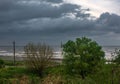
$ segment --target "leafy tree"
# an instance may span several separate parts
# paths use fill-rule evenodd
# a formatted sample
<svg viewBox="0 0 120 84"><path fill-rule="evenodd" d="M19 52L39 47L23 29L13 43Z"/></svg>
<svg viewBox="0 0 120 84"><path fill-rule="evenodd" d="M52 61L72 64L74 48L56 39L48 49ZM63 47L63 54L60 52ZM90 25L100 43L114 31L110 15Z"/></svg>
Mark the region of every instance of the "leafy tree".
<svg viewBox="0 0 120 84"><path fill-rule="evenodd" d="M53 51L51 47L47 45L43 44L33 45L35 44L30 43L26 45L24 49L26 56L26 60L25 58L26 64L26 65L28 68L30 70L36 73L40 76L44 75L43 74L43 70L48 66L49 66L50 60L51 62L51 58L53 55Z"/></svg>
<svg viewBox="0 0 120 84"><path fill-rule="evenodd" d="M99 46L96 42L91 40L91 39L84 37L80 38L77 38L76 41L72 41L70 40L66 43L63 45L63 47L64 61L63 62L65 66L65 70L69 73L73 73L80 74L84 80L85 76L89 73L92 73L98 70L104 62L104 57L105 55L103 51L101 46Z"/></svg>
<svg viewBox="0 0 120 84"><path fill-rule="evenodd" d="M113 62L114 62L119 65L120 63L120 49L117 49L117 47L113 53L112 52Z"/></svg>

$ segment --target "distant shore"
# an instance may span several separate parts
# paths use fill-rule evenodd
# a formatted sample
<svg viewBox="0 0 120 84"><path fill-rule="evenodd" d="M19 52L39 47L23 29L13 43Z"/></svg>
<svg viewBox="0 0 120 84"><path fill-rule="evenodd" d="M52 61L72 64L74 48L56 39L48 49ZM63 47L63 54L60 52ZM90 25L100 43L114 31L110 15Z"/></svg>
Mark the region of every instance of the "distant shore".
<svg viewBox="0 0 120 84"><path fill-rule="evenodd" d="M0 58L4 60L9 60L11 61L15 58L12 56L4 56L0 55ZM23 59L23 57L17 56L15 57L16 61L22 61Z"/></svg>

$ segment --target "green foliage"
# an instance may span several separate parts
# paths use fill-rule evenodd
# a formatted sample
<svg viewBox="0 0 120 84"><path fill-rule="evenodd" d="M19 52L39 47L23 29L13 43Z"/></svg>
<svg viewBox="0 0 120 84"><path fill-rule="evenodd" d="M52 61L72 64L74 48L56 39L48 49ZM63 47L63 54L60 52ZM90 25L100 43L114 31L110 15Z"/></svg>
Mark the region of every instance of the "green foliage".
<svg viewBox="0 0 120 84"><path fill-rule="evenodd" d="M13 67L7 67L9 68L4 68L0 69L0 78L14 78L16 76L22 76L23 74L27 74L28 73L26 69L25 68Z"/></svg>
<svg viewBox="0 0 120 84"><path fill-rule="evenodd" d="M57 75L61 74L61 75L65 73L64 70L63 66L61 65L57 65L59 66L50 67L46 68L44 72L46 75L50 74Z"/></svg>
<svg viewBox="0 0 120 84"><path fill-rule="evenodd" d="M101 70L95 74L90 75L89 78L93 79L91 80L93 81L97 84L120 84L120 67L116 67L116 65L114 64L105 64Z"/></svg>
<svg viewBox="0 0 120 84"><path fill-rule="evenodd" d="M28 72L26 69L27 68L19 67L12 67L4 68L0 69L0 84L50 84L48 83L57 84L120 84L120 69L118 66L117 68L115 64L105 64L101 70L100 70L94 74L90 74L85 77L85 79L82 79L80 75L78 74L71 75L67 74L63 74L65 73L61 70L63 70L63 66L62 65L58 66L50 67L45 69L45 72L47 74L42 77L44 78L41 78L35 74L33 73Z"/></svg>
<svg viewBox="0 0 120 84"><path fill-rule="evenodd" d="M9 68L4 68L0 69L0 84L39 84L40 80L41 81L39 77L35 74L28 72L26 68L20 67L7 67ZM28 82L30 83L25 83Z"/></svg>
<svg viewBox="0 0 120 84"><path fill-rule="evenodd" d="M76 73L81 75L83 79L88 73L92 73L96 71L100 68L103 63L104 65L104 53L101 46L100 46L94 41L92 41L92 40L85 37L81 37L83 38L77 38L76 41L72 41L70 40L65 44L63 46L64 58L64 62L65 68L68 73Z"/></svg>
<svg viewBox="0 0 120 84"><path fill-rule="evenodd" d="M5 60L4 63L6 66L14 66L14 62L10 60ZM24 65L24 61L16 61L16 66L20 66Z"/></svg>
<svg viewBox="0 0 120 84"><path fill-rule="evenodd" d="M48 69L50 76L54 77L55 75L55 79L50 79L53 80L53 81L57 79L57 77L61 77L62 78L58 81L63 80L63 84L112 84L112 80L113 82L113 84L120 84L119 79L120 81L120 68L115 68L117 66L113 64L105 64L99 71L94 74L89 74L84 78L86 79L82 79L80 75L78 74L74 74L72 75L68 74L64 74L64 72L62 72L62 70L63 66L61 66L50 68ZM112 73L113 67L114 67L114 73ZM47 78L49 76L48 74Z"/></svg>
<svg viewBox="0 0 120 84"><path fill-rule="evenodd" d="M1 58L0 60L0 68L3 68L4 66L4 62Z"/></svg>
<svg viewBox="0 0 120 84"><path fill-rule="evenodd" d="M43 44L33 45L35 44L30 43L26 45L24 49L25 51L26 57L25 61L26 63L26 67L33 72L38 74L40 76L44 75L43 74L44 69L49 66L51 59L51 58L53 55L53 51L51 47L47 45Z"/></svg>
<svg viewBox="0 0 120 84"><path fill-rule="evenodd" d="M115 63L119 65L120 63L120 49L115 49L115 50L112 54L113 60Z"/></svg>

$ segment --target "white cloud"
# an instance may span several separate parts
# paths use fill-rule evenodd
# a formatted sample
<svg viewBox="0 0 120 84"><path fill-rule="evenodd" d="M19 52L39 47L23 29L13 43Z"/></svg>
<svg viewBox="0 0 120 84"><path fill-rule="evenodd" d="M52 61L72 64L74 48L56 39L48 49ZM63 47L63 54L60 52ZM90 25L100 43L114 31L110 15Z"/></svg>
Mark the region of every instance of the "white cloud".
<svg viewBox="0 0 120 84"><path fill-rule="evenodd" d="M63 0L67 3L72 3L81 5L86 8L90 8L91 10L90 12L93 16L100 17L98 16L104 12L116 13L116 14L120 15L120 11L119 7L120 3L118 1L114 0Z"/></svg>

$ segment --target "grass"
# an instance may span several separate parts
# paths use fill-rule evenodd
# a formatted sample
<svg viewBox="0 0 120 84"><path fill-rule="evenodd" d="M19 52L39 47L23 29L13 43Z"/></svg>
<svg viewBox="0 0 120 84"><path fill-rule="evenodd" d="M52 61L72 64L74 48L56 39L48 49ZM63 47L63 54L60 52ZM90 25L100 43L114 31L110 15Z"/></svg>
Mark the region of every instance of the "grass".
<svg viewBox="0 0 120 84"><path fill-rule="evenodd" d="M6 61L5 59L4 64L7 66L14 66L14 62L12 61L7 61L9 60ZM17 66L23 66L24 65L24 61L16 61L15 64Z"/></svg>
<svg viewBox="0 0 120 84"><path fill-rule="evenodd" d="M51 80L57 80L57 78L58 76L60 80L64 82L64 83L61 84L112 84L110 83L116 84L120 84L120 67L115 65L116 64L107 64L105 65L104 65L102 69L99 71L95 73L89 75L84 79L82 79L80 75L77 74L71 75L66 74L63 69L63 66L58 66L46 69L46 73L48 74L50 75L48 75L44 78Z"/></svg>
<svg viewBox="0 0 120 84"><path fill-rule="evenodd" d="M20 67L7 67L9 68L4 68L0 69L0 84L20 84L18 83L23 84L38 84L36 83L41 81L39 77L35 74L33 74L29 72L28 71L26 68ZM20 83L23 82L25 83ZM14 82L16 83L13 83Z"/></svg>
<svg viewBox="0 0 120 84"><path fill-rule="evenodd" d="M104 65L104 66L100 71L95 74L90 75L89 78L91 78L95 83L100 84L112 84L113 81L113 84L120 84L119 82L120 80L120 73L119 75L120 71L119 66L117 66L113 64L108 64Z"/></svg>
<svg viewBox="0 0 120 84"><path fill-rule="evenodd" d="M23 62L18 62L20 63L16 66L11 65L10 61L5 63L7 64L6 65L10 67L1 68L0 71L0 84L48 84L52 83L53 84L113 84L111 83L116 84L120 84L120 67L115 65L116 64L108 64L104 65L102 69L99 71L93 74L88 75L85 79L82 79L80 75L76 74L72 75L69 75L64 72L64 66L62 65L58 65L49 67L45 69L43 73L44 73L44 75L41 79L37 74L31 72L25 67L20 67L25 65L21 63Z"/></svg>

